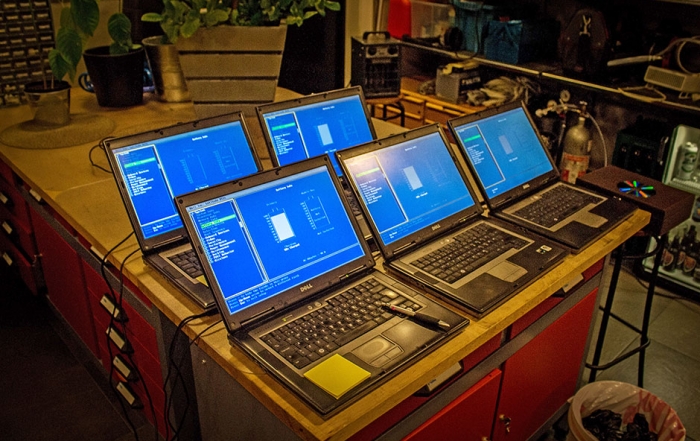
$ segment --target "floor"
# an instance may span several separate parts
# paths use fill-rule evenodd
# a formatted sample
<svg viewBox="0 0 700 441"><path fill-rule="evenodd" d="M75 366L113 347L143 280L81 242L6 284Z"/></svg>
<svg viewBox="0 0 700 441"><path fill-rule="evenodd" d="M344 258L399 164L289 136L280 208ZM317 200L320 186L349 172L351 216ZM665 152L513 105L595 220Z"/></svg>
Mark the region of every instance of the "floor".
<svg viewBox="0 0 700 441"><path fill-rule="evenodd" d="M14 276L2 270L0 275L0 389L3 398L0 407L0 438L18 441L26 440L101 441L154 440L157 436L152 426L134 414L129 415L136 432L136 436L104 379L87 363L81 362L80 352L66 345L62 336L63 330L47 306L27 292ZM687 441L700 440L700 337L700 305L659 288L654 300L650 334L652 342L647 352L645 388L669 403L687 427ZM631 322L640 323L646 289L630 272L623 271L615 298L614 311ZM602 362L608 360L638 343L638 335L613 320L609 326ZM598 379L622 381L636 384L636 356L598 375ZM551 437L562 438L562 430L550 431ZM566 426L562 420L556 428Z"/></svg>

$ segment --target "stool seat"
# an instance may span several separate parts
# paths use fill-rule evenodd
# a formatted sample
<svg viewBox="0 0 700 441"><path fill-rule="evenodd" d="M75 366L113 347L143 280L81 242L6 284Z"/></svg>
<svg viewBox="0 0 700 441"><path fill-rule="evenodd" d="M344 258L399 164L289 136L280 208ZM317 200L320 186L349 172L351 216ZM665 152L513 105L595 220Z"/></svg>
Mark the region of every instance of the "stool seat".
<svg viewBox="0 0 700 441"><path fill-rule="evenodd" d="M379 118L385 121L397 118L401 119L399 124L403 127L405 124L405 109L401 101L404 95L400 94L399 95L387 97L381 97L365 98L366 104L370 106L372 116ZM382 116L378 117L374 115L375 106L378 106L382 106ZM387 108L393 107L398 112L394 115L388 116Z"/></svg>

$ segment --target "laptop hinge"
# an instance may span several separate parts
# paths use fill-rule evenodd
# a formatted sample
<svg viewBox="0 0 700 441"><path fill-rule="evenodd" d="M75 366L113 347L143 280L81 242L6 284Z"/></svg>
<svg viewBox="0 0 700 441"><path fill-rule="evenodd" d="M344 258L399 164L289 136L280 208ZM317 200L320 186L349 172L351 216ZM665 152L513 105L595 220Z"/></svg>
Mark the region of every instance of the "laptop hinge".
<svg viewBox="0 0 700 441"><path fill-rule="evenodd" d="M241 322L239 326L244 327L249 323L257 320L261 317L263 317L272 313L275 312L275 309L276 308L272 307L259 313Z"/></svg>
<svg viewBox="0 0 700 441"><path fill-rule="evenodd" d="M159 244L159 246L167 245L185 240L186 239L184 235L183 237L182 235L164 241Z"/></svg>
<svg viewBox="0 0 700 441"><path fill-rule="evenodd" d="M412 247L416 244L415 241L413 241L409 243L394 250L394 254L396 254L400 253L405 250Z"/></svg>
<svg viewBox="0 0 700 441"><path fill-rule="evenodd" d="M362 265L362 266L352 270L340 277L340 280L343 280L348 278L357 273L366 269L366 265Z"/></svg>

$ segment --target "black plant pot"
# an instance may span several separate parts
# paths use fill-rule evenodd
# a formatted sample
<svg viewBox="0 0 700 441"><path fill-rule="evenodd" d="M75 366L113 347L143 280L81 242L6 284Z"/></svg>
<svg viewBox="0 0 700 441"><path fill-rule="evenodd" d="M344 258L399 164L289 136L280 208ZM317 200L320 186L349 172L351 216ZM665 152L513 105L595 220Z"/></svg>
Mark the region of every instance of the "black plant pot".
<svg viewBox="0 0 700 441"><path fill-rule="evenodd" d="M108 45L84 50L83 58L99 105L105 107L126 107L143 104L144 71L145 53L143 47L122 55L110 55Z"/></svg>

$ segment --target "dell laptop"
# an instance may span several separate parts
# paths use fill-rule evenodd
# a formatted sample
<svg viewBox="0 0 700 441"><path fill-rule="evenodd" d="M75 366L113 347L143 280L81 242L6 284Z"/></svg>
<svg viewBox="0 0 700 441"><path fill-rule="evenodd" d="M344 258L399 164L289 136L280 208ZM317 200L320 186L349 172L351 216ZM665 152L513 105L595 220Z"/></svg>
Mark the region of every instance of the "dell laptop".
<svg viewBox="0 0 700 441"><path fill-rule="evenodd" d="M327 153L330 157L335 171L341 179L345 193L349 200L354 213L358 218L365 237L369 237L369 233L363 220L361 212L342 176L342 171L335 159L334 152L368 142L376 139L376 133L360 86L347 88L309 95L290 100L259 106L257 112L266 144L272 161L275 166L286 165L297 161Z"/></svg>
<svg viewBox="0 0 700 441"><path fill-rule="evenodd" d="M323 415L333 412L430 351L468 325L468 319L453 312L375 269L375 261L351 211L328 155L323 155L176 198L177 205L213 292L232 344L245 350L271 373Z"/></svg>
<svg viewBox="0 0 700 441"><path fill-rule="evenodd" d="M104 147L123 201L145 261L206 310L215 306L213 296L201 271L201 267L193 252L174 202L174 197L257 172L261 169L248 133L244 118L240 112L185 123L147 132L104 141Z"/></svg>
<svg viewBox="0 0 700 441"><path fill-rule="evenodd" d="M606 197L561 181L559 173L551 157L542 143L535 125L522 102L515 102L450 120L448 124L478 184L489 209L489 213L529 229L564 245L575 253L581 250L632 214L636 206L616 198Z"/></svg>
<svg viewBox="0 0 700 441"><path fill-rule="evenodd" d="M466 309L479 318L523 288L559 262L568 254L563 248L520 228L482 216L482 209L442 129L436 123L336 153L337 157L364 211L376 243L383 255L388 269L408 282L428 290Z"/></svg>

